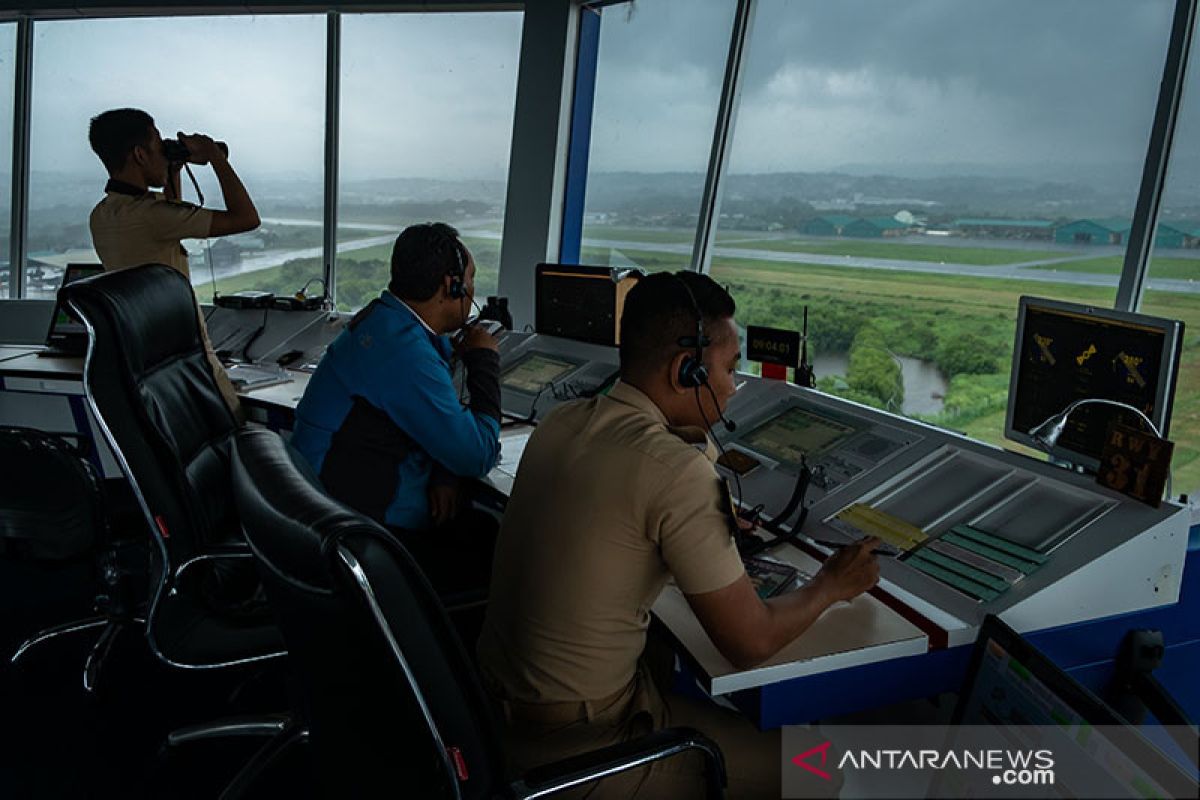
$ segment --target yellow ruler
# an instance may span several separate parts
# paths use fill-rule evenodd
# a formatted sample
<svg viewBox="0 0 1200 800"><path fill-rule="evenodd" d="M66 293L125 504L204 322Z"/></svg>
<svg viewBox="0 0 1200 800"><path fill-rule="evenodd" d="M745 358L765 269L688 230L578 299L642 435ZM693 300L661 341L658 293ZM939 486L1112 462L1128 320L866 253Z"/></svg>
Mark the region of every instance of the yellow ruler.
<svg viewBox="0 0 1200 800"><path fill-rule="evenodd" d="M922 530L906 521L866 505L856 503L847 507L834 516L834 521L842 524L837 527L846 526L858 531L864 535L877 537L886 543L900 550L907 552L927 538Z"/></svg>

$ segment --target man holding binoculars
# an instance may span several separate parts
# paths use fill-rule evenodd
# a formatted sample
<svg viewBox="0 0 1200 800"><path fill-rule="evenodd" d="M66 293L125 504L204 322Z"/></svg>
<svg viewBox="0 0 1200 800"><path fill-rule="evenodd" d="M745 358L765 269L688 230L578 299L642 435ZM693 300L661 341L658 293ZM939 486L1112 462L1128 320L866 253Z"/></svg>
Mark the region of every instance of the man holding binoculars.
<svg viewBox="0 0 1200 800"><path fill-rule="evenodd" d="M105 111L92 119L89 128L89 143L110 174L104 197L91 212L89 223L95 250L106 270L116 270L154 263L171 266L190 279L187 254L180 240L230 235L258 228L260 217L246 189L228 161L225 144L202 134L178 135L178 140L164 140L149 113L129 108ZM207 209L181 200L179 174L185 163L210 164L216 174L226 207L225 211ZM202 318L201 331L217 383L229 407L240 416L240 405L235 391L214 353ZM151 186L164 188L164 193L150 191Z"/></svg>
<svg viewBox="0 0 1200 800"><path fill-rule="evenodd" d="M94 247L106 269L120 269L150 263L159 263L174 267L190 278L186 252L180 243L181 239L228 235L256 229L260 222L257 210L227 158L227 149L206 135L179 135L178 140L163 140L150 114L136 109L114 109L92 118L89 130L89 143L110 174L104 197L91 213L90 224ZM213 211L180 200L179 173L185 162L213 165L227 210ZM152 187L163 187L165 194L148 191Z"/></svg>

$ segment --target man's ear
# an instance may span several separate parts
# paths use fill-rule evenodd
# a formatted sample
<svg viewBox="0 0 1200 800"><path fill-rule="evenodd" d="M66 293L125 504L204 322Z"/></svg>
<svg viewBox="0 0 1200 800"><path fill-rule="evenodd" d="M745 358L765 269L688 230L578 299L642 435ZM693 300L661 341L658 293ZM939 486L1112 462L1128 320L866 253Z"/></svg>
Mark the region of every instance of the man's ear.
<svg viewBox="0 0 1200 800"><path fill-rule="evenodd" d="M680 380L680 374L683 362L694 354L688 351L681 351L674 356L669 363L669 373L667 377L671 388L675 393L684 394L690 391L689 387L685 387Z"/></svg>

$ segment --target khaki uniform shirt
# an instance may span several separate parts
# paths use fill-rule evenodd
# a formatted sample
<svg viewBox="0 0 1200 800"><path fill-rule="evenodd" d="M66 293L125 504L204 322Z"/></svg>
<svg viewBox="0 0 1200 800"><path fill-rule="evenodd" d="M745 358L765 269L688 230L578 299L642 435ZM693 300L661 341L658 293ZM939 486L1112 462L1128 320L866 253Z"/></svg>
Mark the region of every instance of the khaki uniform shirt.
<svg viewBox="0 0 1200 800"><path fill-rule="evenodd" d="M136 196L109 188L91 213L89 223L95 250L106 269L119 269L155 263L171 266L190 278L187 255L179 240L190 238L204 238L208 236L213 212L189 203L168 201L159 193L145 192Z"/></svg>
<svg viewBox="0 0 1200 800"><path fill-rule="evenodd" d="M184 238L203 238L208 236L213 212L189 203L168 201L160 193L144 192L134 194L135 189L110 180L105 196L92 211L89 222L94 248L106 270L119 270L153 263L167 265L179 271L191 281L187 255L180 241ZM200 325L201 335L216 382L227 404L240 420L242 416L239 398L224 369L214 354L205 323L201 316Z"/></svg>
<svg viewBox="0 0 1200 800"><path fill-rule="evenodd" d="M725 588L745 573L732 538L725 490L712 463L714 448L700 428L670 430L661 411L643 392L619 381L608 395L562 405L540 423L527 444L497 542L489 607L477 651L486 679L510 700L532 703L596 700L613 695L631 682L645 642L651 607L671 575L684 593L699 594Z"/></svg>

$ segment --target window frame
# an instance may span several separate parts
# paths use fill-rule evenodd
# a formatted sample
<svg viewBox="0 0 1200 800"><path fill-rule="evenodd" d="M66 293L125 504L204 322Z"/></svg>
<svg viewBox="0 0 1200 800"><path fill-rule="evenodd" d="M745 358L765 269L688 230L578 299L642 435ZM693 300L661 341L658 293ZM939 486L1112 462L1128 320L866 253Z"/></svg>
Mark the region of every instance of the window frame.
<svg viewBox="0 0 1200 800"><path fill-rule="evenodd" d="M0 13L0 24L17 24L14 85L11 208L9 297L3 300L26 300L25 280L28 234L28 208L30 173L30 134L32 119L33 50L37 23L67 19L76 20L141 17L220 16L277 16L287 14L326 15L325 122L323 156L323 210L322 275L329 298L336 304L336 244L338 212L340 75L341 59L341 18L343 13L450 13L519 11L527 15L533 9L522 2L487 0L443 0L435 4L396 3L392 0L360 0L349 6L300 0L250 9L244 3L219 0L183 6L165 6L160 2L140 2L136 0L114 7L99 2L67 3L39 3L36 8ZM521 78L518 73L518 94Z"/></svg>

